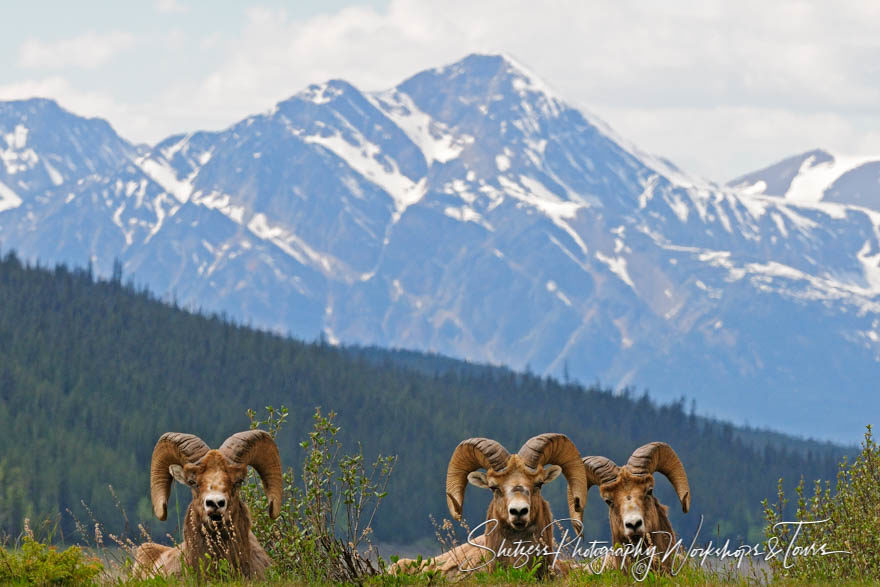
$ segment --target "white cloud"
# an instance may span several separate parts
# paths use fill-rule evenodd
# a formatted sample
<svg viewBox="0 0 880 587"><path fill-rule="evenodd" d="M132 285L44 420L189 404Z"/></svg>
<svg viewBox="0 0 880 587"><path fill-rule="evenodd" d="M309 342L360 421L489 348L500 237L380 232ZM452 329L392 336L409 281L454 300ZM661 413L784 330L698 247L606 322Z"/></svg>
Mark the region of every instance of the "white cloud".
<svg viewBox="0 0 880 587"><path fill-rule="evenodd" d="M183 4L177 0L157 0L155 4L156 10L161 14L179 14L189 12L189 6Z"/></svg>
<svg viewBox="0 0 880 587"><path fill-rule="evenodd" d="M227 58L201 79L167 89L163 102L178 105L184 121L183 102L188 98L200 108L197 120L214 127L264 109L311 83L339 76L366 90L386 88L422 69L448 63L474 51L511 52L574 104L585 104L636 143L717 180L726 179L765 156L780 156L818 146L849 144L870 145L876 142L847 115L848 110L874 109L880 100L880 80L874 64L880 62L880 36L876 35L880 3L832 5L804 2L669 2L659 3L623 2L604 4L564 2L537 9L532 1L491 0L478 3L456 0L441 3L410 0L392 0L386 11L354 6L299 22L281 11L252 9L238 38L211 38L203 43Z"/></svg>
<svg viewBox="0 0 880 587"><path fill-rule="evenodd" d="M45 42L38 39L28 39L20 46L18 63L21 67L28 68L63 69L69 67L92 69L107 63L120 52L133 46L136 38L129 32L116 31L105 34L91 32L75 37L52 42Z"/></svg>
<svg viewBox="0 0 880 587"><path fill-rule="evenodd" d="M778 108L743 106L722 106L714 108L693 107L652 109L646 108L614 108L599 110L604 119L614 120L616 129L625 137L639 136L640 147L667 157L685 169L694 170L719 183L768 165L789 156L815 148L822 148L841 155L880 155L880 113L869 118L852 119L832 111L801 111Z"/></svg>
<svg viewBox="0 0 880 587"><path fill-rule="evenodd" d="M365 91L388 88L423 69L452 62L471 52L508 52L527 65L573 104L582 104L599 114L624 136L645 149L668 157L688 170L721 181L784 156L815 147L880 152L880 69L880 1L831 3L796 0L727 2L723 0L601 3L566 0L537 6L530 0L446 0L391 0L385 9L353 6L299 20L282 10L249 8L237 34L207 29L181 37L203 69L184 75L167 55L153 94L114 95L118 109L125 102L126 119L109 117L127 137L154 142L175 131L223 128L252 113L263 111L311 83L342 77ZM56 51L32 51L36 63L64 61L96 63L101 59L71 58L55 44ZM159 56L164 36L137 39ZM156 9L173 9L178 3L159 3ZM211 10L193 4L192 11ZM73 83L76 72L66 74Z"/></svg>

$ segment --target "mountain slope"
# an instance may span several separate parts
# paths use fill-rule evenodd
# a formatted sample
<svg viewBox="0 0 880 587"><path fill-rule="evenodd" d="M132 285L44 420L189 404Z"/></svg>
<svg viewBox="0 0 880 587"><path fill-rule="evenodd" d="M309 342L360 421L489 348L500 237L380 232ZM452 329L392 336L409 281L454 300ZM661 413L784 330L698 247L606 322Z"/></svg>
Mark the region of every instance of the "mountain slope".
<svg viewBox="0 0 880 587"><path fill-rule="evenodd" d="M880 354L880 215L865 208L834 203L797 201L718 188L695 179L624 142L603 123L563 100L526 69L504 56L472 55L455 64L419 73L386 92L364 93L340 79L311 86L263 114L252 116L223 131L171 137L148 151L117 151L118 168L20 197L23 203L0 214L0 241L26 258L92 264L100 275L110 275L114 257L139 281L185 305L220 311L254 324L307 338L418 349L611 384L647 387L659 398L693 397L704 411L744 422L855 442L868 412L880 408L880 398L873 391Z"/></svg>

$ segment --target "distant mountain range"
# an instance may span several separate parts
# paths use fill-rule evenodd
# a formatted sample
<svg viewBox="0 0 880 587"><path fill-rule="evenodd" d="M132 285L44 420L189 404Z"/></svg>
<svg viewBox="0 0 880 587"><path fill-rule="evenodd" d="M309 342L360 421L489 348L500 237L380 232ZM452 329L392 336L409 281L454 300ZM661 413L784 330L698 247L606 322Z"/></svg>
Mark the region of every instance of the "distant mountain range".
<svg viewBox="0 0 880 587"><path fill-rule="evenodd" d="M836 156L826 151L817 149L788 158L775 164L732 180L729 185L746 193L779 196L796 202L833 202L862 206L880 211L880 156L868 157Z"/></svg>
<svg viewBox="0 0 880 587"><path fill-rule="evenodd" d="M181 304L224 312L239 320L306 338L418 349L612 385L646 387L656 399L695 398L699 412L797 433L854 443L880 408L876 385L880 367L880 213L863 206L879 193L866 187L836 196L789 198L806 169L821 169L830 155L815 152L734 181L736 189L701 181L627 143L596 118L571 105L510 57L473 54L452 65L422 72L386 91L366 93L339 79L311 86L263 114L251 116L222 131L172 136L152 147L134 145L117 136L105 121L77 117L44 99L0 103L0 244L27 259L82 265L90 260L97 273L109 274L117 258L127 275Z"/></svg>

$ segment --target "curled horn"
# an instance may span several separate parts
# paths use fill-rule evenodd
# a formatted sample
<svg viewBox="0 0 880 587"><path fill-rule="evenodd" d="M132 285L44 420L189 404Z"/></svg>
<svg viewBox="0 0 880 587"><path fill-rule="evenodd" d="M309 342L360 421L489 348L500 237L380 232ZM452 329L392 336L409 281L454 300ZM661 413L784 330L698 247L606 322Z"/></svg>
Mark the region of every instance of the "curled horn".
<svg viewBox="0 0 880 587"><path fill-rule="evenodd" d="M588 488L587 479L579 451L571 440L563 434L555 433L546 433L531 438L522 446L518 454L526 466L534 469L541 465L549 464L560 465L568 483L567 493L570 518L582 523Z"/></svg>
<svg viewBox="0 0 880 587"><path fill-rule="evenodd" d="M469 473L481 468L490 469L499 472L506 468L510 456L507 450L496 441L485 438L471 438L463 441L456 447L450 459L447 470L446 490L447 504L449 511L453 518L457 520L461 519L463 499Z"/></svg>
<svg viewBox="0 0 880 587"><path fill-rule="evenodd" d="M261 477L264 489L269 501L269 514L272 519L277 518L280 513L282 497L282 470L280 456L276 443L268 432L261 430L250 430L237 433L227 438L218 450L229 459L240 464L249 465L253 467Z"/></svg>
<svg viewBox="0 0 880 587"><path fill-rule="evenodd" d="M167 504L173 479L169 469L170 465L182 465L195 462L202 458L210 449L200 438L190 434L168 432L161 436L154 448L151 461L150 485L151 489L151 499L155 516L161 520L165 520L167 516Z"/></svg>
<svg viewBox="0 0 880 587"><path fill-rule="evenodd" d="M588 489L595 485L600 485L614 481L618 477L619 471L619 467L611 460L603 456L587 456L582 459L583 464L587 477Z"/></svg>
<svg viewBox="0 0 880 587"><path fill-rule="evenodd" d="M688 512L690 504L690 491L687 477L684 467L676 453L668 444L661 442L654 442L642 446L634 451L627 462L627 467L633 474L652 474L656 471L665 475L673 486L680 500L683 512Z"/></svg>

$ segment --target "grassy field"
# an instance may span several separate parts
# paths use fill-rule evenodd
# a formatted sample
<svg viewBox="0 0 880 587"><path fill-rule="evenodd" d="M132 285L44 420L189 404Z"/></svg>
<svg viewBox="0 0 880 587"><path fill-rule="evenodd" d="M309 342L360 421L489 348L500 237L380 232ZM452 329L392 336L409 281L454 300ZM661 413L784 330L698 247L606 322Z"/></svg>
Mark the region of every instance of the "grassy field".
<svg viewBox="0 0 880 587"><path fill-rule="evenodd" d="M724 585L874 584L880 580L880 449L868 429L862 451L854 461L842 460L836 485L817 483L811 496L802 485L796 491L796 520L808 524L794 527L782 516L788 499L780 487L775 503L765 500L766 533L763 541L750 547L762 551L745 557L724 559L695 550L679 558L664 573L636 561L625 571L588 566L582 558L569 563L570 570L537 580L538 563L517 568L498 566L494 569L450 577L431 570L419 572L419 561L399 573L387 573L391 561L377 556L370 539L369 523L361 525L362 518L370 519L386 495L384 489L393 471L393 459L379 460L370 469L360 452L346 455L338 441L332 414L323 415L317 410L307 446L309 455L295 485L290 468L284 475L285 492L280 518L270 520L259 476L252 472L242 489L242 497L252 514L252 530L273 560L265 582L271 584L429 585L448 582L469 585L514 585L540 583L555 585ZM0 548L0 584L112 584L123 585L248 584L226 560L206 561L211 574L188 570L181 578L136 579L131 556L134 548L150 536L117 536L103 531L100 520L77 521L79 545L58 546L58 520L33 525L25 519L23 533ZM397 552L446 550L457 543L441 530L451 531L452 525L445 522L437 527L437 544L400 545ZM287 410L270 410L262 421L251 411L252 427L260 427L275 435L285 422ZM788 545L816 545L816 550L848 552L823 555L812 552L785 560L783 556L767 557L775 542L777 553L787 552ZM359 504L356 508L338 507L350 501ZM355 567L344 563L353 559L363 562Z"/></svg>

